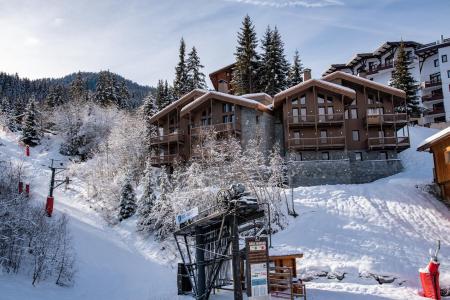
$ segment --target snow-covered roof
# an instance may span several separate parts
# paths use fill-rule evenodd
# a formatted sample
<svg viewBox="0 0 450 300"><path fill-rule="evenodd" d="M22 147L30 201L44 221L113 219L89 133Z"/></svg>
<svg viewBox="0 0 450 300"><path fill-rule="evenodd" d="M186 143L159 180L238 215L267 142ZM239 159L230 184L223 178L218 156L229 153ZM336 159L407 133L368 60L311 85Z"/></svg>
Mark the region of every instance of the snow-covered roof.
<svg viewBox="0 0 450 300"><path fill-rule="evenodd" d="M195 89L190 92L184 95L179 99L171 103L151 117L149 121L153 122L157 120L162 116L166 115L169 112L175 109L180 105L184 104L186 101L199 96L207 93L208 91L207 90L199 89Z"/></svg>
<svg viewBox="0 0 450 300"><path fill-rule="evenodd" d="M417 150L420 151L425 151L429 149L431 145L445 138L450 137L450 126L446 128L429 137L422 142L418 147Z"/></svg>
<svg viewBox="0 0 450 300"><path fill-rule="evenodd" d="M255 109L262 111L270 111L271 109L257 101L250 99L225 93L214 91L209 91L209 92L198 98L182 108L180 115L182 116L200 105L206 101L213 98L226 102L231 102L235 104Z"/></svg>
<svg viewBox="0 0 450 300"><path fill-rule="evenodd" d="M257 100L262 103L266 105L270 105L272 103L273 99L270 95L260 92L262 93L254 93L241 95L241 97L247 98L250 99ZM262 102L263 101L265 102Z"/></svg>
<svg viewBox="0 0 450 300"><path fill-rule="evenodd" d="M322 79L329 81L336 79L343 79L357 83L365 85L374 89L377 89L394 95L401 98L406 98L406 93L402 90L382 84L365 78L340 71L337 71L323 77Z"/></svg>
<svg viewBox="0 0 450 300"><path fill-rule="evenodd" d="M348 97L353 99L356 97L356 93L353 89L345 87L341 85L330 82L320 79L310 79L289 88L279 93L274 96L274 106L275 106L285 100L285 98L290 96L295 93L303 91L313 86L317 86L322 88Z"/></svg>

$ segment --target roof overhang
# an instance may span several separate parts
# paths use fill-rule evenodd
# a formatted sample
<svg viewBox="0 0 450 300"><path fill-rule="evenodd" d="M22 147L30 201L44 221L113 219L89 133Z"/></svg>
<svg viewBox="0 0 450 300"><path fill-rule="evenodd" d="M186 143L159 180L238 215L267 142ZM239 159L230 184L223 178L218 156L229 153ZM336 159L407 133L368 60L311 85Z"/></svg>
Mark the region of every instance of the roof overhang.
<svg viewBox="0 0 450 300"><path fill-rule="evenodd" d="M450 126L446 128L429 137L422 142L417 149L417 151L427 151L435 144L445 139L450 137Z"/></svg>
<svg viewBox="0 0 450 300"><path fill-rule="evenodd" d="M208 91L200 89L195 89L190 92L184 95L179 99L166 106L166 107L159 111L150 118L148 121L152 123L164 116L168 113L180 106L184 105L190 101L194 98L200 97L202 95L206 94Z"/></svg>
<svg viewBox="0 0 450 300"><path fill-rule="evenodd" d="M356 92L349 88L330 82L319 79L311 79L304 82L298 84L290 88L275 95L274 100L274 107L276 107L280 104L287 98L297 93L302 93L300 92L305 91L313 86L318 87L331 92L345 96L353 100L356 96Z"/></svg>
<svg viewBox="0 0 450 300"><path fill-rule="evenodd" d="M191 102L187 105L182 108L180 115L182 117L198 107L209 100L217 100L238 105L249 108L258 110L264 112L271 112L272 110L267 106L257 101L239 96L236 96L224 93L213 91L209 91L209 92Z"/></svg>
<svg viewBox="0 0 450 300"><path fill-rule="evenodd" d="M345 80L377 90L379 90L403 99L406 99L406 93L402 90L378 83L365 78L346 73L344 72L338 71L331 74L325 76L321 79L328 81L332 81L338 79Z"/></svg>

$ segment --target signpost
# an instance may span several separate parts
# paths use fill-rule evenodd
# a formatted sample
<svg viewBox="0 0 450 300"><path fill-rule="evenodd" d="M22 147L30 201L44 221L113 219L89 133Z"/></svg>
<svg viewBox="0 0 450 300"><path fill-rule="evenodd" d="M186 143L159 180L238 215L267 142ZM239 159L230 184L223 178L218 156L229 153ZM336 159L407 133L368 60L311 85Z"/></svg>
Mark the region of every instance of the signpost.
<svg viewBox="0 0 450 300"><path fill-rule="evenodd" d="M247 267L247 296L251 299L269 299L269 291L268 268L269 264L268 245L267 237L261 237L259 238L246 238L246 245L247 259L246 263Z"/></svg>

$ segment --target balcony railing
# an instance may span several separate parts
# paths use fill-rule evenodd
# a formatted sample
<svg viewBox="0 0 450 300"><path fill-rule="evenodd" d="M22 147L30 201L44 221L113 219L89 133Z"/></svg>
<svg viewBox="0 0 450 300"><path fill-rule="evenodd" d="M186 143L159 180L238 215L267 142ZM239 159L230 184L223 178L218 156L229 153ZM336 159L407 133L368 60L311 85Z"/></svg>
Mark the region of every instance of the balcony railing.
<svg viewBox="0 0 450 300"><path fill-rule="evenodd" d="M208 125L193 127L191 129L191 135L199 135L203 132L214 131L218 133L225 132L240 131L241 127L239 122L231 122L229 123L222 123L218 124Z"/></svg>
<svg viewBox="0 0 450 300"><path fill-rule="evenodd" d="M170 143L175 142L184 143L184 134L181 132L177 132L175 133L168 134L166 135L162 135L156 136L151 138L151 143L152 145L157 144L166 143Z"/></svg>
<svg viewBox="0 0 450 300"><path fill-rule="evenodd" d="M434 79L432 80L423 82L423 84L424 88L428 88L437 86L441 86L442 84L442 80L440 79Z"/></svg>
<svg viewBox="0 0 450 300"><path fill-rule="evenodd" d="M400 148L405 148L409 147L409 137L403 137L387 136L385 137L369 137L368 140L368 144L370 149L384 149L391 148L389 149Z"/></svg>
<svg viewBox="0 0 450 300"><path fill-rule="evenodd" d="M333 148L331 149L345 148L345 136L338 136L336 137L324 137L302 138L293 138L289 139L289 147L296 149L328 149Z"/></svg>
<svg viewBox="0 0 450 300"><path fill-rule="evenodd" d="M437 93L436 94L432 94L428 95L422 97L422 101L425 102L437 100L442 100L444 98L443 95L444 94Z"/></svg>
<svg viewBox="0 0 450 300"><path fill-rule="evenodd" d="M434 110L424 112L424 115L428 116L433 115L440 114L444 114L445 112L445 111L444 107L441 107L437 108L432 109Z"/></svg>
<svg viewBox="0 0 450 300"><path fill-rule="evenodd" d="M181 159L181 156L178 154L170 154L166 155L159 155L151 156L151 163L154 165L158 165L171 164L175 162L177 160Z"/></svg>
<svg viewBox="0 0 450 300"><path fill-rule="evenodd" d="M289 125L311 125L318 124L343 123L344 121L344 114L342 113L337 113L335 114L328 114L310 115L290 116L288 120L289 121Z"/></svg>
<svg viewBox="0 0 450 300"><path fill-rule="evenodd" d="M366 117L366 121L368 125L375 125L388 124L401 123L405 123L408 121L408 117L406 113L396 113L394 114L385 114L367 115Z"/></svg>
<svg viewBox="0 0 450 300"><path fill-rule="evenodd" d="M386 64L382 64L372 65L372 67L368 69L367 73L368 75L376 73L379 71L392 68L394 67L394 64L392 63L388 63Z"/></svg>

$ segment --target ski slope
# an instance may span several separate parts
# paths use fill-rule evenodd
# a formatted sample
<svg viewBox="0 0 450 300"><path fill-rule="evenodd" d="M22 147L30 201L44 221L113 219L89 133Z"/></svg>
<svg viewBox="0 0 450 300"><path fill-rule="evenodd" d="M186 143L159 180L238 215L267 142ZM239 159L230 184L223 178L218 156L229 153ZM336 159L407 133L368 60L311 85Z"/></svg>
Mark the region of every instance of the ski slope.
<svg viewBox="0 0 450 300"><path fill-rule="evenodd" d="M304 258L298 261L301 277L316 277L320 273L338 274L347 273L342 281L320 277L307 283L308 299L318 300L365 299L374 300L397 299L424 299L416 295L419 287L417 270L428 262L428 249L433 248L437 239L441 239L441 282L450 286L450 211L420 187L432 181L432 158L430 154L415 152L416 146L423 140L437 131L432 129L415 127L410 130L412 146L401 154L405 168L404 172L369 184L302 187L294 190L295 209L301 216L291 220L288 229L274 235L273 240L277 252L304 252ZM134 218L113 227L104 223L99 215L90 208L85 200L82 179L75 178L68 191L61 189L55 192L55 206L56 214L64 212L69 216L77 257L77 274L75 287L61 288L50 282L44 282L35 287L31 287L31 281L23 276L0 275L1 299L88 299L177 299L176 290L176 259L173 248L142 240L134 231ZM42 206L48 191L49 171L46 166L51 158L67 160L58 154L58 139L53 137L44 141L42 145L32 149L31 158L24 161L31 182L32 200ZM22 149L17 146L17 136L0 131L0 160L23 161ZM396 278L392 284L379 285L370 274L380 275ZM214 299L232 299L231 294L222 292Z"/></svg>

